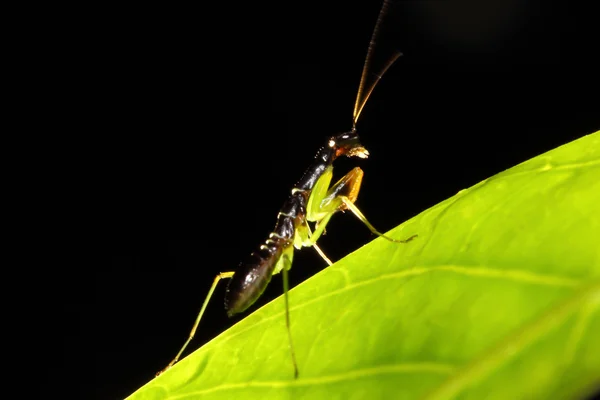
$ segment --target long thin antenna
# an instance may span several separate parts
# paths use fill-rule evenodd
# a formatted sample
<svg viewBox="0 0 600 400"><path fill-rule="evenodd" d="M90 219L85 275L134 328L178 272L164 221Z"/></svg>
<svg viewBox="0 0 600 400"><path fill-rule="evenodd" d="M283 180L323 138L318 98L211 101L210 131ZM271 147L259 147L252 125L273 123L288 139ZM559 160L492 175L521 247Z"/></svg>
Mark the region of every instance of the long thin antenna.
<svg viewBox="0 0 600 400"><path fill-rule="evenodd" d="M381 78L395 61L403 54L399 51L393 54L389 61L384 66L379 74L375 74L375 79L371 85L365 90L365 83L369 71L372 55L375 47L376 41L384 15L386 14L389 6L390 0L385 0L378 16L368 48L363 68L356 99L353 115L353 130L354 130L362 110L375 87Z"/></svg>

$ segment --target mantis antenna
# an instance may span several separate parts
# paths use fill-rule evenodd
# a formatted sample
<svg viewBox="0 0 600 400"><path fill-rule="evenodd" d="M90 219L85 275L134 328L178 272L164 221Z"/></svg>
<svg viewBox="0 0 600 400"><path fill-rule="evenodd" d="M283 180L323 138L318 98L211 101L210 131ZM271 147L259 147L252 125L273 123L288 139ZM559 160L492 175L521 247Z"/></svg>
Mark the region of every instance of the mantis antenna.
<svg viewBox="0 0 600 400"><path fill-rule="evenodd" d="M366 85L367 77L370 67L372 55L376 44L376 39L379 33L384 17L388 10L390 1L389 0L385 0L377 19L368 47L367 53L363 67L355 104L353 114L353 130L355 130L356 124L363 109L370 96L378 82L395 61L403 54L397 50L386 63L378 74L375 74L375 79L369 86L365 87Z"/></svg>

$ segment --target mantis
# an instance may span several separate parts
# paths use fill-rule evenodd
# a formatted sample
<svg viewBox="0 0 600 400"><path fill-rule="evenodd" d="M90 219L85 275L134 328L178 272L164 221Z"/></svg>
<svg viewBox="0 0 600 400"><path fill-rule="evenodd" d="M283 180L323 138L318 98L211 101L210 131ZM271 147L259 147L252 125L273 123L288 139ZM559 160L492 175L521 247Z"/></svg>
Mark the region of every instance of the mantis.
<svg viewBox="0 0 600 400"><path fill-rule="evenodd" d="M284 290L286 324L294 373L294 377L298 378L298 370L290 326L288 295L288 272L291 268L295 249L306 247L313 247L329 266L333 264L317 244L332 216L338 212L349 210L374 234L393 242L404 243L414 239L417 235L401 240L393 239L376 230L355 204L361 185L364 173L360 167L355 167L332 186L333 164L336 159L343 156L354 158L367 158L370 154L361 143L356 128L361 112L377 83L393 63L402 55L398 52L394 54L371 85L365 87L373 47L383 16L386 12L389 0L385 0L376 23L365 61L353 113L352 127L348 132L339 133L327 138L323 146L318 150L312 163L293 187L289 196L278 213L275 227L263 244L238 266L235 271L222 272L215 277L189 335L183 346L174 358L158 375L171 368L179 359L194 336L207 306L219 282L224 279L230 279L225 296L225 309L229 317L243 312L256 302L268 285L273 275L282 273Z"/></svg>

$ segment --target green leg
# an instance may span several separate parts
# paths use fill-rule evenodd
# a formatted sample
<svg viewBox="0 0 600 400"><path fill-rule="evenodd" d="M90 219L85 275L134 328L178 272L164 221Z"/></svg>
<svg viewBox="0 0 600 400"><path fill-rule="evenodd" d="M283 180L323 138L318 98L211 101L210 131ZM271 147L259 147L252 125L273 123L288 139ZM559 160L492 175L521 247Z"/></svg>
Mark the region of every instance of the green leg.
<svg viewBox="0 0 600 400"><path fill-rule="evenodd" d="M333 211L331 211L327 214L321 220L317 221L315 228L315 230L310 237L310 240L313 245L317 243L316 242L324 232L327 224L332 216L338 211L338 207L334 207ZM328 203L331 204L333 203Z"/></svg>
<svg viewBox="0 0 600 400"><path fill-rule="evenodd" d="M314 235L311 231L310 227L306 221L302 225L296 229L296 235L298 238L296 248L307 247L313 247L317 252L325 261L329 265L333 264L329 258L325 254L316 243L316 239L312 239Z"/></svg>
<svg viewBox="0 0 600 400"><path fill-rule="evenodd" d="M309 199L309 205L307 219L310 221L316 221L315 231L310 236L310 242L306 245L314 245L324 232L325 228L333 214L339 211L343 211L349 209L360 221L364 223L371 232L388 240L400 243L405 243L415 238L418 235L414 235L404 240L399 240L391 238L376 230L357 207L354 203L356 201L362 180L363 172L358 166L343 177L328 190L325 186L330 184L332 170L325 171L328 173L323 180L318 181Z"/></svg>
<svg viewBox="0 0 600 400"><path fill-rule="evenodd" d="M319 221L318 221L315 229L310 238L311 241L316 242L322 234L331 217L338 211L348 209L362 222L364 223L371 232L388 240L393 242L404 243L408 242L418 236L415 235L403 240L394 239L378 231L374 227L350 199L345 196L338 196L328 202L328 208L331 208L328 214Z"/></svg>
<svg viewBox="0 0 600 400"><path fill-rule="evenodd" d="M333 265L333 263L325 254L316 243L313 243L312 246L317 252L325 261L329 266Z"/></svg>
<svg viewBox="0 0 600 400"><path fill-rule="evenodd" d="M196 319L188 338L180 350L175 357L164 369L160 371L156 374L157 376L163 373L174 365L179 359L190 342L194 336L201 319L211 297L218 283L222 279L231 278L234 274L234 272L225 272L217 275L215 278L206 298Z"/></svg>
<svg viewBox="0 0 600 400"><path fill-rule="evenodd" d="M395 239L391 238L376 230L370 222L366 218L362 213L351 200L344 196L340 196L340 198L347 209L353 212L356 217L366 225L371 232L375 234L393 242L404 243L408 242L417 237L417 234L413 235L406 239L402 240Z"/></svg>
<svg viewBox="0 0 600 400"><path fill-rule="evenodd" d="M299 374L297 364L294 348L292 340L291 329L290 323L289 310L288 292L289 290L288 271L291 267L291 261L287 254L287 250L282 257L285 261L286 265L282 268L282 274L284 295L285 307L286 320L286 324L288 335L289 344L291 355L294 371L294 378L297 379ZM290 251L293 252L293 247L290 247Z"/></svg>

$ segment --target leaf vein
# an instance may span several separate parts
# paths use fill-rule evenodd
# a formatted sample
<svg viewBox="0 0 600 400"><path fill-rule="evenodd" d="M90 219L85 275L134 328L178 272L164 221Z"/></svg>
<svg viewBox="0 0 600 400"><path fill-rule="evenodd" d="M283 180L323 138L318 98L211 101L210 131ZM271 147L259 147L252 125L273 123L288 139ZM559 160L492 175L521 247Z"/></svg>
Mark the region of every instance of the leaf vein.
<svg viewBox="0 0 600 400"><path fill-rule="evenodd" d="M518 354L525 348L530 345L548 332L554 329L583 306L597 306L600 301L600 283L596 283L585 290L565 300L531 323L523 327L517 332L501 342L491 350L486 352L460 370L426 397L428 399L446 399L458 397L462 393L484 379Z"/></svg>
<svg viewBox="0 0 600 400"><path fill-rule="evenodd" d="M355 379L366 378L388 374L419 374L426 373L446 375L450 375L455 368L453 365L438 363L425 362L421 363L393 364L360 369L337 374L326 375L310 378L294 380L274 381L255 381L222 385L203 390L191 392L171 397L172 399L193 398L203 395L220 391L250 388L266 388L270 389L275 388L298 387L321 385L342 382Z"/></svg>
<svg viewBox="0 0 600 400"><path fill-rule="evenodd" d="M581 282L575 279L565 277L539 274L527 271L506 269L500 270L489 268L467 267L452 265L442 265L444 266L426 267L415 267L401 271L378 276L374 278L351 284L341 288L313 298L301 304L298 304L290 307L290 311L294 311L305 307L311 304L319 302L353 289L390 279L401 279L436 272L447 272L476 277L511 280L522 283L559 287L577 287ZM225 342L233 338L259 326L269 321L281 318L284 312L280 312L265 318L220 340L217 342Z"/></svg>

